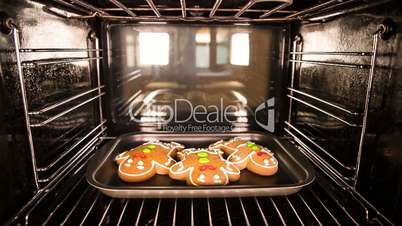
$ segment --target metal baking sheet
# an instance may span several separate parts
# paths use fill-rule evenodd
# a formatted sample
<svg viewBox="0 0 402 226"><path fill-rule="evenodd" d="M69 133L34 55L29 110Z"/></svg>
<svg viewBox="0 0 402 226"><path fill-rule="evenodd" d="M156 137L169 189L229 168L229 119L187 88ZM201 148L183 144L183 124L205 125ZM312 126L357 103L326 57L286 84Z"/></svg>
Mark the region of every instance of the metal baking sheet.
<svg viewBox="0 0 402 226"><path fill-rule="evenodd" d="M288 195L298 191L305 186L313 182L315 177L313 168L305 157L300 154L296 147L285 139L274 136L269 134L257 132L249 132L245 133L225 133L203 134L140 133L132 133L123 135L103 146L93 158L91 159L87 169L87 180L89 184L97 188L106 195L117 198L186 198L209 197L231 197L264 196ZM206 186L198 187L186 185L184 181L178 181L170 179L167 175L157 175L147 181L138 183L127 183L119 179L117 172L118 167L114 160L115 156L127 149L135 147L147 141L156 139L168 142L172 141L184 144L187 147L208 147L208 145L221 139L227 140L234 137L242 137L253 141L267 147L273 151L279 163L279 170L275 175L266 177L257 175L246 170L242 170L240 180L236 182L223 186Z"/></svg>

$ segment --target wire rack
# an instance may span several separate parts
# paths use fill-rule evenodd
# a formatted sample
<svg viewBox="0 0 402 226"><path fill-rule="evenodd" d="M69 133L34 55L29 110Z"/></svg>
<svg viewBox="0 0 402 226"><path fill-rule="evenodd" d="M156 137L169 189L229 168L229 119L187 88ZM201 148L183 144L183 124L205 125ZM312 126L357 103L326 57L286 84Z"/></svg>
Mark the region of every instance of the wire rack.
<svg viewBox="0 0 402 226"><path fill-rule="evenodd" d="M40 194L44 188L55 183L63 177L68 170L79 162L90 153L93 147L99 140L100 136L105 132L106 128L101 105L102 99L104 86L100 84L100 61L103 57L100 57L99 40L95 38L95 48L73 48L69 49L61 48L38 48L34 49L20 48L19 32L17 28L13 28L14 43L17 66L17 70L21 92L24 113L34 176L36 188ZM54 103L49 106L34 111L29 109L29 103L25 86L24 68L31 67L36 67L44 65L61 64L67 64L82 61L95 61L96 73L97 78L95 87ZM98 102L99 123L92 128L89 132L80 136L73 136L67 143L72 142L71 146L64 149L46 165L40 166L37 163L37 152L35 151L34 138L32 131L35 128L42 128L78 109L89 104ZM94 56L70 58L44 59L25 61L21 60L21 54L47 53L48 52L55 52L59 53L70 52L83 52L94 53ZM45 113L51 113L55 115L49 116L45 115Z"/></svg>
<svg viewBox="0 0 402 226"><path fill-rule="evenodd" d="M356 186L360 165L361 155L364 144L364 140L366 131L370 101L376 64L378 40L381 32L379 29L373 36L372 50L368 52L305 52L301 51L302 45L302 40L298 35L293 42L290 61L291 63L291 83L288 89L289 107L288 119L284 124L288 127L284 129L291 137L295 138L295 141L303 146L308 156L312 160L318 164L336 180L340 180L343 187L348 186L351 182L354 188ZM337 104L295 88L295 81L297 64L323 65L326 66L350 68L367 71L368 77L364 102L364 108L362 112L357 112L346 108ZM356 164L354 165L347 165L343 163L329 151L308 134L304 132L295 125L292 118L294 113L294 104L300 104L311 109L327 116L343 124L347 127L356 128L360 131L360 137L358 146ZM341 56L370 57L370 65L362 64L316 61L301 59L305 55L330 55ZM314 151L314 148L319 150L325 156L331 159L333 163L332 165L321 156ZM358 118L361 120L349 120L337 113L333 113L336 111L341 112L353 118ZM352 176L347 176L336 169L338 166L344 170L352 172ZM320 107L320 105L314 104L314 101L318 102L326 108ZM362 123L355 123L359 121ZM325 109L331 109L331 111Z"/></svg>
<svg viewBox="0 0 402 226"><path fill-rule="evenodd" d="M48 188L48 192L43 196L32 200L23 208L8 223L14 225L141 225L339 225L386 224L391 223L378 216L367 217L365 209L360 206L349 205L351 198L344 198L335 195L335 191L328 192L330 185L326 182L314 184L296 194L285 196L268 197L180 199L115 199L105 196L94 188L88 185L84 177L87 158L82 158L82 162L69 172L64 180Z"/></svg>
<svg viewBox="0 0 402 226"><path fill-rule="evenodd" d="M174 3L170 2L159 5L154 0L145 0L147 5L138 4L131 6L127 6L129 2L118 0L109 0L110 4L105 7L83 0L53 0L49 2L55 3L62 8L67 10L67 12L57 10L53 7L47 7L46 10L51 13L63 17L68 18L89 19L99 17L106 20L123 21L127 20L144 22L149 21L192 21L211 22L211 21L224 22L287 22L295 20L303 20L307 17L313 21L327 20L332 17L373 7L392 1L393 0L385 0L369 2L362 0L349 0L343 1L335 0L319 1L314 5L306 5L303 1L291 0L250 0L242 5L236 5L229 7L221 0L211 1L207 8L200 5L195 5L187 6L186 0L179 0L180 7L173 7ZM295 3L300 4L294 7ZM330 10L334 10L329 13Z"/></svg>

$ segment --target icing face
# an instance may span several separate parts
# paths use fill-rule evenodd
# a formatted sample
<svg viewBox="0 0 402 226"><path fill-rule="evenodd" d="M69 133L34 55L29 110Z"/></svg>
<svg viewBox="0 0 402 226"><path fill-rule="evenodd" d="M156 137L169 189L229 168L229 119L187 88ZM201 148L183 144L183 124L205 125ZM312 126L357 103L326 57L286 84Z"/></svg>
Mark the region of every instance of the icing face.
<svg viewBox="0 0 402 226"><path fill-rule="evenodd" d="M232 165L222 158L222 155L220 151L215 151L204 149L187 149L182 151L182 160L171 167L169 174L173 179L186 180L188 184L199 186L200 185L223 185L229 183L229 181L234 181L239 179L240 175L240 171L233 165Z"/></svg>
<svg viewBox="0 0 402 226"><path fill-rule="evenodd" d="M213 145L217 145L224 151L229 154L228 160L237 166L241 170L246 168L253 172L258 174L267 176L276 173L278 166L278 162L275 157L273 157L274 154L268 149L264 147L253 142L247 141L240 138L235 138L227 142L221 141L216 143Z"/></svg>
<svg viewBox="0 0 402 226"><path fill-rule="evenodd" d="M172 144L163 143L156 141L146 143L128 151L122 153L118 155L115 159L119 166L119 177L123 180L127 182L138 182L146 180L156 174L168 174L170 166L174 164L175 162L171 157L175 151L179 149L183 146L176 143Z"/></svg>

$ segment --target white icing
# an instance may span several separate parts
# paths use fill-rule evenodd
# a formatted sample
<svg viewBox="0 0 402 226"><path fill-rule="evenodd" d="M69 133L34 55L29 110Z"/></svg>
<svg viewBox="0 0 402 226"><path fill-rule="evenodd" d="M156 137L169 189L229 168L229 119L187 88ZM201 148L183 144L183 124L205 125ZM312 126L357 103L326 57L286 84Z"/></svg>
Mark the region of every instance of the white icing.
<svg viewBox="0 0 402 226"><path fill-rule="evenodd" d="M121 168L122 164L119 165L119 173L120 173L127 176L141 176L145 175L149 173L153 170L154 166L154 162L153 162L151 167L147 171L140 173L127 173L122 171Z"/></svg>
<svg viewBox="0 0 402 226"><path fill-rule="evenodd" d="M240 170L235 166L236 165L230 164L231 167L233 167L233 169L227 168L229 167L229 164L224 167L220 167L220 170L227 174L233 174L238 175L240 174Z"/></svg>
<svg viewBox="0 0 402 226"><path fill-rule="evenodd" d="M145 163L141 160L140 160L136 163L140 166L143 166L144 164Z"/></svg>
<svg viewBox="0 0 402 226"><path fill-rule="evenodd" d="M136 177L145 175L149 174L154 168L156 164L157 165L167 170L171 170L171 168L169 167L164 166L163 164L159 164L159 163L153 160L151 163L151 167L146 171L141 173L127 173L122 171L121 168L124 165L122 164L120 164L118 169L119 173L123 174L123 175ZM174 162L175 162L170 156L175 149L170 148L170 147L165 145L165 144L158 141L150 141L143 145L155 144L153 145L158 145L166 149L170 149L170 150L167 155L169 156L169 163L173 161ZM143 161L140 160L137 164L137 169L138 169L142 170L146 168L143 166ZM125 159L129 158L129 155L125 155L128 153L124 152L120 154L116 157ZM124 164L127 164L131 163L132 159L131 161L126 161L129 162ZM132 165L130 164L131 165L125 165L129 167ZM140 161L142 162L142 164L141 165ZM123 156L124 154L124 158Z"/></svg>
<svg viewBox="0 0 402 226"><path fill-rule="evenodd" d="M222 155L219 155L222 152L218 150L211 150L202 148L202 149L189 148L182 151L180 152L184 154L184 160L183 158L181 162L179 162L169 168L169 173L174 174L172 175L177 175L181 174L182 175L188 172L189 170L189 174L188 179L191 185L197 186L198 184L197 183L193 181L193 177L192 175L194 168L195 167L190 167L186 169L185 168L182 162L186 160L186 156L190 154L196 154L200 152L206 152L210 154L218 154L218 155L221 161L223 161L227 164L229 164L229 162L224 159L223 159ZM237 172L232 172L229 170L225 170L223 166L219 168L223 173L225 181L222 183L222 178L219 177L219 175L216 175L218 179L215 179L214 183L220 184L226 184L229 182L229 178L227 174L240 174L240 171L233 164L234 169L237 169ZM203 178L197 177L196 180L202 182ZM176 164L179 166L179 168L174 171L172 171L176 168ZM218 153L215 152L218 151Z"/></svg>
<svg viewBox="0 0 402 226"><path fill-rule="evenodd" d="M205 183L205 175L204 174L200 174L198 178L197 177L197 181L201 181L199 182Z"/></svg>
<svg viewBox="0 0 402 226"><path fill-rule="evenodd" d="M130 167L132 165L130 163L126 163L124 164L126 167Z"/></svg>
<svg viewBox="0 0 402 226"><path fill-rule="evenodd" d="M267 168L275 168L277 167L277 163L276 161L272 164L268 165L264 165L257 162L253 159L251 155L256 154L256 152L252 152L249 156L250 159L252 163L260 167Z"/></svg>
<svg viewBox="0 0 402 226"><path fill-rule="evenodd" d="M127 152L122 152L124 153L120 153L120 154L116 156L115 160L124 160L130 157L129 156L128 154L127 156Z"/></svg>
<svg viewBox="0 0 402 226"><path fill-rule="evenodd" d="M237 161L238 161L242 158L241 157L237 155L233 155L232 158Z"/></svg>
<svg viewBox="0 0 402 226"><path fill-rule="evenodd" d="M179 163L179 169L178 167L177 171L181 171L185 168L182 162Z"/></svg>
<svg viewBox="0 0 402 226"><path fill-rule="evenodd" d="M247 157L242 159L240 158L242 160L236 161L229 161L232 163L236 164L240 164L247 160L251 154L252 153L254 152L251 152ZM238 152L235 152L231 154L228 158L229 159L233 159L235 155L236 156L237 156L236 153Z"/></svg>
<svg viewBox="0 0 402 226"><path fill-rule="evenodd" d="M220 178L220 176L216 174L212 177L216 180L219 180Z"/></svg>
<svg viewBox="0 0 402 226"><path fill-rule="evenodd" d="M130 157L127 161L128 163L132 163L133 161Z"/></svg>

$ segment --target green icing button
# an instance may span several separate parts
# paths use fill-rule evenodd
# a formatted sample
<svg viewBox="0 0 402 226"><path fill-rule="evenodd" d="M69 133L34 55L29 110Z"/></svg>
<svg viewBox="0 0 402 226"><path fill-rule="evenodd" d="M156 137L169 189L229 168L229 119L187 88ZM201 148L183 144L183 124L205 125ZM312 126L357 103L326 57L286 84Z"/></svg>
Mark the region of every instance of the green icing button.
<svg viewBox="0 0 402 226"><path fill-rule="evenodd" d="M151 152L151 149L147 148L145 148L144 150L143 148L143 153L147 153L146 154Z"/></svg>
<svg viewBox="0 0 402 226"><path fill-rule="evenodd" d="M248 145L246 146L251 147L256 146L256 144L251 142L250 142L246 144Z"/></svg>
<svg viewBox="0 0 402 226"><path fill-rule="evenodd" d="M152 144L151 144L147 146L147 148L152 149L156 148L156 145Z"/></svg>
<svg viewBox="0 0 402 226"><path fill-rule="evenodd" d="M199 163L200 163L204 164L209 162L210 160L207 158L203 158L205 157L201 158L198 159Z"/></svg>
<svg viewBox="0 0 402 226"><path fill-rule="evenodd" d="M197 153L198 156L199 157L203 158L208 157L208 153L206 152L201 152Z"/></svg>
<svg viewBox="0 0 402 226"><path fill-rule="evenodd" d="M250 147L253 149L251 150L256 150L254 151L259 150L259 148L256 144L255 146Z"/></svg>

